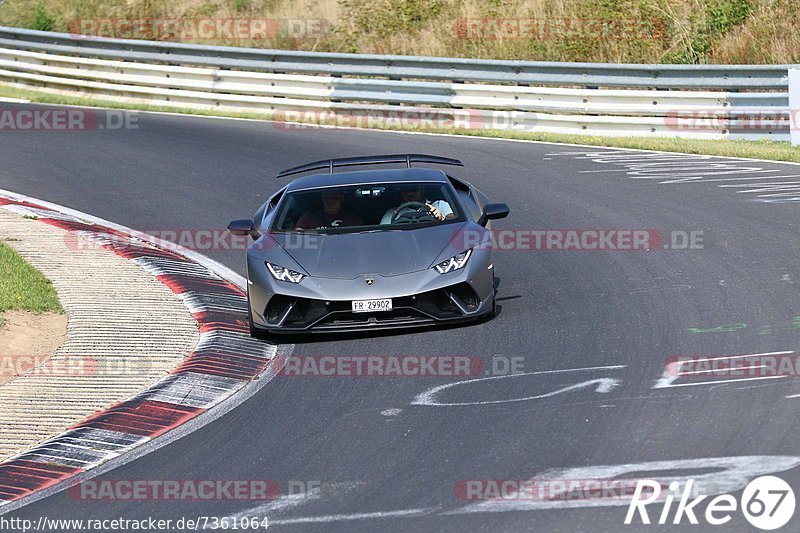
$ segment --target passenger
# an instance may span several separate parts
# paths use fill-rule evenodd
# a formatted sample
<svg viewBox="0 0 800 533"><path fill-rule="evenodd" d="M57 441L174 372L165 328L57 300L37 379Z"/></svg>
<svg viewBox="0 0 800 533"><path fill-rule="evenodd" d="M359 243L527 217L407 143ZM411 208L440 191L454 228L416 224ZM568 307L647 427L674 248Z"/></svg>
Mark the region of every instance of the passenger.
<svg viewBox="0 0 800 533"><path fill-rule="evenodd" d="M343 190L326 190L321 193L321 197L323 209L302 215L299 219L296 225L296 231L300 231L314 229L323 229L334 228L344 226L356 226L363 225L363 220L357 215L345 211L341 211L344 195Z"/></svg>

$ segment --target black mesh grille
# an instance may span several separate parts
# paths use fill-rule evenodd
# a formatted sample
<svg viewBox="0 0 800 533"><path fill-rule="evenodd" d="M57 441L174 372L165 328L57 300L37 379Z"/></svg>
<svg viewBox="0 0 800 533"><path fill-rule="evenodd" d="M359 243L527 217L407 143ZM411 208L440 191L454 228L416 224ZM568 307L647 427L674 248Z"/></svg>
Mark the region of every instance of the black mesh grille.
<svg viewBox="0 0 800 533"><path fill-rule="evenodd" d="M464 303L468 310L472 311L478 308L480 301L476 293L468 283L462 283L446 289L451 292L451 294Z"/></svg>
<svg viewBox="0 0 800 533"><path fill-rule="evenodd" d="M455 296L468 310L476 310L480 302L474 290L468 284L464 283L455 286L406 297L393 298L393 310L388 312L362 313L352 313L351 301L328 301L276 295L271 298L266 310L266 317L271 325L294 329L324 329L368 327L379 325L395 325L432 323L436 321L461 318L463 314L453 302L451 295ZM279 323L291 304L293 307L283 322Z"/></svg>

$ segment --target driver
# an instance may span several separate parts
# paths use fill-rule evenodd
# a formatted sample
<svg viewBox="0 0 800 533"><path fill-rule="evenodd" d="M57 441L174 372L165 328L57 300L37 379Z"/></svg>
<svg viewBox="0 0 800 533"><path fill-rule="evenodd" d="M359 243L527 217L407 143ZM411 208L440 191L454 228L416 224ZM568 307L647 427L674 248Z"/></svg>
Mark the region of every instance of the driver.
<svg viewBox="0 0 800 533"><path fill-rule="evenodd" d="M432 202L428 201L425 197L422 185L413 184L404 188L402 192L402 201L401 205L410 202L416 202L424 204L428 208L430 213L437 220L442 221L456 217L455 216L451 207L445 200L439 200ZM386 211L381 221L381 224L390 224L396 208L391 208ZM415 210L414 207L406 207L397 214L401 214L404 209Z"/></svg>
<svg viewBox="0 0 800 533"><path fill-rule="evenodd" d="M301 231L311 229L324 229L345 226L356 226L363 225L363 220L357 215L341 210L344 197L343 190L325 190L321 194L323 209L316 212L306 213L299 218L296 227L296 231Z"/></svg>

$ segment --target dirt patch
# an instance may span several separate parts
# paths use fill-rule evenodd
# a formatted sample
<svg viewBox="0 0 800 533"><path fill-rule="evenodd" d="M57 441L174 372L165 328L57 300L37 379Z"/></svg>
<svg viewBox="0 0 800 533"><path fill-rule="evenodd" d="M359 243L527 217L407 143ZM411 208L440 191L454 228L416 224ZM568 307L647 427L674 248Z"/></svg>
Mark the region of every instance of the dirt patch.
<svg viewBox="0 0 800 533"><path fill-rule="evenodd" d="M2 314L5 324L0 330L0 385L8 382L21 373L31 370L31 366L37 366L48 359L65 342L67 326L67 314L48 313L36 314L24 311L9 311Z"/></svg>

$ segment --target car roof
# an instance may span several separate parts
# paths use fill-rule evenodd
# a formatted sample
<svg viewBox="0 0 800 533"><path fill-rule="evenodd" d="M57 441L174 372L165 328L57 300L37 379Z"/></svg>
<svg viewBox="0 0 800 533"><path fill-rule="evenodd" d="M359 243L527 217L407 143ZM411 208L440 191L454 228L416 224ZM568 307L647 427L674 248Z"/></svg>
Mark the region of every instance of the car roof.
<svg viewBox="0 0 800 533"><path fill-rule="evenodd" d="M286 188L286 192L338 186L357 185L380 183L427 182L445 183L449 182L446 174L442 171L437 169L415 168L407 168L403 169L378 169L331 173L317 174L301 177L291 182Z"/></svg>

